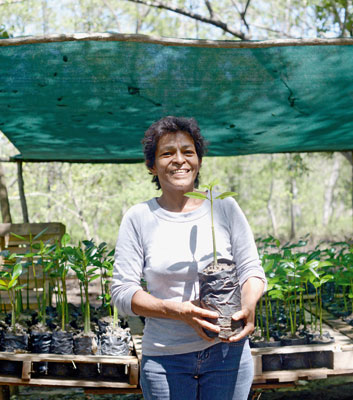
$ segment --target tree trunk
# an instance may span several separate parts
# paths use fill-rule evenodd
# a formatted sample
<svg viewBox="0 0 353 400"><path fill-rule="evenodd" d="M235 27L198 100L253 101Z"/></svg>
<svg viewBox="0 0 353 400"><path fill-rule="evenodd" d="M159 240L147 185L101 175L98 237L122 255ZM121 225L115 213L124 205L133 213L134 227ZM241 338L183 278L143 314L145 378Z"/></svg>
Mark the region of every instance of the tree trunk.
<svg viewBox="0 0 353 400"><path fill-rule="evenodd" d="M353 151L344 151L346 152L341 152L341 156L342 154L348 161L351 165L351 205L352 223L352 228L353 226Z"/></svg>
<svg viewBox="0 0 353 400"><path fill-rule="evenodd" d="M2 166L1 162L0 165L0 206L2 217L3 224L4 223L12 223L12 220L10 210L10 204L9 202L7 189L6 185L4 172Z"/></svg>
<svg viewBox="0 0 353 400"><path fill-rule="evenodd" d="M271 201L272 199L274 183L273 164L273 156L271 153L270 157L271 173L271 179L269 191L269 196L267 202L267 210L271 221L273 233L274 237L277 237L277 224Z"/></svg>
<svg viewBox="0 0 353 400"><path fill-rule="evenodd" d="M296 234L296 217L299 213L299 210L297 205L296 204L297 197L298 195L298 191L295 177L291 177L290 180L290 215L291 219L290 238L291 240L295 238Z"/></svg>
<svg viewBox="0 0 353 400"><path fill-rule="evenodd" d="M18 171L18 179L19 193L22 211L23 217L23 222L25 223L29 223L28 212L27 204L25 196L24 188L23 173L22 165L22 161L18 161L17 163Z"/></svg>
<svg viewBox="0 0 353 400"><path fill-rule="evenodd" d="M326 188L324 196L323 221L323 226L327 226L333 213L333 199L334 189L336 185L337 181L339 177L340 167L340 162L339 158L334 156L334 161L331 173Z"/></svg>

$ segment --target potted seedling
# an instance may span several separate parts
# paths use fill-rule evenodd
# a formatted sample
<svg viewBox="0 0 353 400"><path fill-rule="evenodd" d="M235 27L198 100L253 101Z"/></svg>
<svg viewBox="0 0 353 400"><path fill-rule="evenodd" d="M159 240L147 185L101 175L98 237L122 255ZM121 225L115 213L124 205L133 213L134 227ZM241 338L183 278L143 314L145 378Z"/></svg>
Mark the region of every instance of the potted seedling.
<svg viewBox="0 0 353 400"><path fill-rule="evenodd" d="M240 332L243 327L243 321L233 321L232 315L241 309L241 298L239 282L237 277L236 266L232 260L222 259L218 259L217 254L216 241L214 223L214 200L227 198L237 194L233 192L225 192L218 195L214 198L213 188L218 182L216 179L209 184L201 186L208 191L209 196L200 192L191 192L185 193L185 196L192 198L210 201L211 215L211 226L213 254L213 261L199 274L200 290L200 306L218 312L219 317L216 321L212 320L212 322L220 326L219 338L226 339ZM207 335L211 337L218 336L214 332L206 331Z"/></svg>
<svg viewBox="0 0 353 400"><path fill-rule="evenodd" d="M19 284L19 278L22 272L22 267L20 263L16 263L15 265L7 266L6 269L0 272L0 290L7 292L11 307L11 325L7 332L2 332L0 345L1 351L11 352L18 351L25 351L28 347L28 335L21 326L17 324L17 316L18 318L16 307L17 298L16 293L25 286ZM3 373L10 374L19 374L21 370L21 362L2 361L0 365Z"/></svg>
<svg viewBox="0 0 353 400"><path fill-rule="evenodd" d="M101 276L97 271L100 268L96 265L98 249L92 241L85 240L76 247L74 249L73 254L69 256L69 260L71 263L71 267L75 272L83 288L84 324L84 330L76 335L74 338L74 353L81 355L89 355L96 354L97 350L98 350L96 334L91 330L91 311L89 295L89 283ZM97 373L97 365L90 365L78 364L77 369L81 376L87 378L94 377Z"/></svg>

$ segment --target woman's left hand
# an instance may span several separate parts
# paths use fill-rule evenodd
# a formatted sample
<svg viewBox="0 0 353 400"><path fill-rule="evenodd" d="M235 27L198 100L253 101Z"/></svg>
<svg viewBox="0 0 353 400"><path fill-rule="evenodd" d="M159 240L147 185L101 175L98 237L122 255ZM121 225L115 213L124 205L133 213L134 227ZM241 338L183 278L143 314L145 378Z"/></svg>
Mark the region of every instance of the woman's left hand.
<svg viewBox="0 0 353 400"><path fill-rule="evenodd" d="M244 283L242 288L241 295L241 299L242 309L232 315L232 319L236 321L243 320L244 324L244 328L238 335L232 336L227 340L221 340L227 342L236 342L251 334L254 330L255 326L255 310L257 302L261 297L263 293L264 287L264 282L259 278L251 277Z"/></svg>

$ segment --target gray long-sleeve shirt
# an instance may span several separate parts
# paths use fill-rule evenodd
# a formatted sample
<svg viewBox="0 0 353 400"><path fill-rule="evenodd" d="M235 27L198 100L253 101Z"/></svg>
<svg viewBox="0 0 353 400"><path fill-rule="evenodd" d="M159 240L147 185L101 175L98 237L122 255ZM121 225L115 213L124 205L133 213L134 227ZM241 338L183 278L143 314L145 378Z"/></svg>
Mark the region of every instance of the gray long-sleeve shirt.
<svg viewBox="0 0 353 400"><path fill-rule="evenodd" d="M198 271L202 271L213 259L210 207L210 201L204 201L200 207L190 212L182 213L170 212L160 207L155 197L154 198L146 202L135 205L124 215L120 228L116 247L112 291L112 299L121 314L134 315L131 309L131 300L136 291L141 289L140 281L143 276L147 283L148 292L157 298L181 302L197 299L199 294ZM257 277L266 281L259 259L252 232L246 219L233 197L214 201L214 219L218 257L231 259L236 263L239 280L241 287L249 277ZM199 337L193 328L181 321L164 318L146 318L142 347L143 355L154 355L178 354L202 350L214 344Z"/></svg>

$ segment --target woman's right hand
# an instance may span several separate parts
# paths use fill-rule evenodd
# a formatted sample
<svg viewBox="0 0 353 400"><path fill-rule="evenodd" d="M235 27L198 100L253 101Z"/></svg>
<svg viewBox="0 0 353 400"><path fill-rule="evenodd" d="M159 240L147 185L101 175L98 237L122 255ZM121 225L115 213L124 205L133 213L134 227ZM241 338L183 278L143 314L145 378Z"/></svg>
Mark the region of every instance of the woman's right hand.
<svg viewBox="0 0 353 400"><path fill-rule="evenodd" d="M217 319L219 316L217 312L212 311L202 308L197 305L198 301L190 302L192 301L187 301L180 304L180 319L187 324L193 328L201 338L207 341L214 341L214 339L207 336L203 329L204 328L210 331L218 333L220 332L220 327L209 322L205 318Z"/></svg>
<svg viewBox="0 0 353 400"><path fill-rule="evenodd" d="M217 319L220 315L216 312L199 307L199 301L195 300L195 301L178 302L159 299L139 289L132 297L131 305L132 311L136 314L148 317L169 318L183 321L194 329L201 338L208 341L213 341L214 339L207 336L203 329L204 328L217 333L220 333L220 327L213 324L205 320L205 318Z"/></svg>

